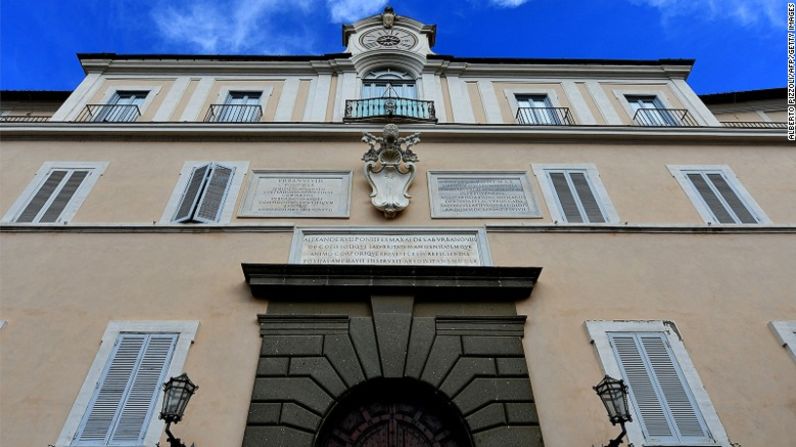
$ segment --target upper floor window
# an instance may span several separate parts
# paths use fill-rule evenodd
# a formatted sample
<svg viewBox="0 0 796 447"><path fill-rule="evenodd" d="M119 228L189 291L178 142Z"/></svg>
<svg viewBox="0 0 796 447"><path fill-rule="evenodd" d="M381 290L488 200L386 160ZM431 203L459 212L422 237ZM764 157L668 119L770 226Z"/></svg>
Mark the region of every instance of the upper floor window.
<svg viewBox="0 0 796 447"><path fill-rule="evenodd" d="M370 98L393 97L412 99L417 99L416 81L406 73L394 70L388 69L377 71L373 71L363 78L362 99Z"/></svg>
<svg viewBox="0 0 796 447"><path fill-rule="evenodd" d="M212 104L205 121L216 122L260 122L262 115L262 107L261 105L262 91L230 91L225 99L223 104Z"/></svg>
<svg viewBox="0 0 796 447"><path fill-rule="evenodd" d="M182 169L181 176L174 190L161 220L162 223L228 223L231 218L237 195L243 181L243 177L248 167L248 162L186 162Z"/></svg>
<svg viewBox="0 0 796 447"><path fill-rule="evenodd" d="M641 126L664 127L674 126L675 127L683 127L698 126L697 122L689 113L687 109L676 109L667 107L661 99L655 95L625 95L625 98L629 105L632 113L632 118L634 123Z"/></svg>
<svg viewBox="0 0 796 447"><path fill-rule="evenodd" d="M535 174L538 178L554 222L569 223L617 223L619 219L600 180L596 167L590 164L580 165L535 165L532 166Z"/></svg>
<svg viewBox="0 0 796 447"><path fill-rule="evenodd" d="M99 177L104 171L107 166L107 162L46 162L39 170L32 181L3 218L3 222L32 223L66 223L73 217Z"/></svg>
<svg viewBox="0 0 796 447"><path fill-rule="evenodd" d="M102 105L98 105L97 111L93 115L92 121L101 122L129 122L136 121L141 115L141 108L149 92L147 91L117 91L110 99L107 104Z"/></svg>
<svg viewBox="0 0 796 447"><path fill-rule="evenodd" d="M543 94L537 95L516 95L516 99L518 108L517 113L517 121L520 124L533 125L560 125L569 124L568 117L568 109L554 107L548 95Z"/></svg>
<svg viewBox="0 0 796 447"><path fill-rule="evenodd" d="M705 222L711 224L746 224L769 223L769 220L751 196L743 187L728 166L720 165L693 165L689 166L675 165L669 165L668 168L690 199Z"/></svg>

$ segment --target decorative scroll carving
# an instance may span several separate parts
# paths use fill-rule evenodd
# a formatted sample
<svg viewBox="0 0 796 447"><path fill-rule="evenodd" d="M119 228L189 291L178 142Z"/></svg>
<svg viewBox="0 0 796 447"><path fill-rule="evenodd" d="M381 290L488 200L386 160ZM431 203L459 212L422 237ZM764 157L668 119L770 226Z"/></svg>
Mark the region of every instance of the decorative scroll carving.
<svg viewBox="0 0 796 447"><path fill-rule="evenodd" d="M371 186L372 190L370 195L373 206L384 213L385 217L392 218L409 205L411 196L407 192L416 175L417 156L412 152L412 147L420 142L420 134L416 133L404 138L399 138L399 130L396 124L388 124L384 128L382 137L377 137L367 132L363 133L362 141L369 145L369 149L363 156L365 176Z"/></svg>

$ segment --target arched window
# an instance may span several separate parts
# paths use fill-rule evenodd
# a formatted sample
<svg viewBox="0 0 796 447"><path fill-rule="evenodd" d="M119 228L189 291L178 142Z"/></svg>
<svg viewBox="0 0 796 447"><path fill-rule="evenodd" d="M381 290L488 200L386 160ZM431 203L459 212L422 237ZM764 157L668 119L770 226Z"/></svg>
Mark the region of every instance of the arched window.
<svg viewBox="0 0 796 447"><path fill-rule="evenodd" d="M363 78L362 97L363 99L389 96L412 99L417 99L416 85L415 80L406 73L398 70L388 68L371 72Z"/></svg>

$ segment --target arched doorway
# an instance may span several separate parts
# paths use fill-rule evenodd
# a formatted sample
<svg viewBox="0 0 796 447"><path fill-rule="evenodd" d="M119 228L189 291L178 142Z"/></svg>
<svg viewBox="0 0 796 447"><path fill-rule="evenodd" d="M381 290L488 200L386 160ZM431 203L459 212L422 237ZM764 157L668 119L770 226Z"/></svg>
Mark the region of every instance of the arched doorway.
<svg viewBox="0 0 796 447"><path fill-rule="evenodd" d="M472 447L467 426L456 408L449 399L431 386L412 379L373 379L350 390L329 413L324 420L315 443L315 447Z"/></svg>

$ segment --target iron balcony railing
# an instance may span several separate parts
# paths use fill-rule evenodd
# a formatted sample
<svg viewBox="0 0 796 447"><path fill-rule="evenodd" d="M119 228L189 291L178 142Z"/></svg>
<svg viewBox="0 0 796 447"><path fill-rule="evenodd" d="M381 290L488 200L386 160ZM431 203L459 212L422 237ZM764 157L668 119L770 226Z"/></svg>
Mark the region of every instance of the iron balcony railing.
<svg viewBox="0 0 796 447"><path fill-rule="evenodd" d="M344 121L354 121L374 119L401 119L409 121L423 121L436 122L435 106L433 101L393 97L382 97L378 98L372 98L352 100L346 100Z"/></svg>
<svg viewBox="0 0 796 447"><path fill-rule="evenodd" d="M134 122L141 116L140 111L137 105L127 104L88 104L76 119L76 121L83 122Z"/></svg>
<svg viewBox="0 0 796 447"><path fill-rule="evenodd" d="M209 109L205 117L205 122L241 123L260 122L262 115L262 109L260 105L245 104L212 104Z"/></svg>
<svg viewBox="0 0 796 447"><path fill-rule="evenodd" d="M642 108L637 110L633 118L634 123L639 126L656 127L689 127L700 126L697 122L689 113L687 109L646 108Z"/></svg>
<svg viewBox="0 0 796 447"><path fill-rule="evenodd" d="M0 122L46 122L50 120L50 116L41 116L19 115L7 115L3 116L0 116Z"/></svg>
<svg viewBox="0 0 796 447"><path fill-rule="evenodd" d="M758 122L736 121L731 121L729 122L724 122L720 123L725 127L742 128L762 128L783 129L787 128L787 122Z"/></svg>
<svg viewBox="0 0 796 447"><path fill-rule="evenodd" d="M569 108L563 107L519 107L516 116L517 123L523 125L556 126L571 126L576 124L570 113Z"/></svg>

